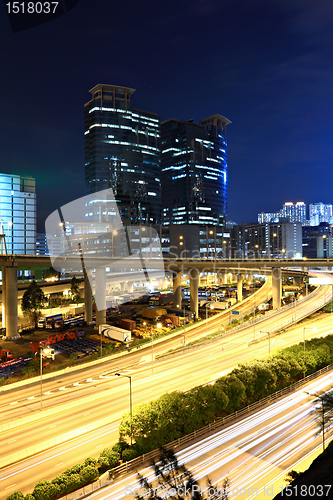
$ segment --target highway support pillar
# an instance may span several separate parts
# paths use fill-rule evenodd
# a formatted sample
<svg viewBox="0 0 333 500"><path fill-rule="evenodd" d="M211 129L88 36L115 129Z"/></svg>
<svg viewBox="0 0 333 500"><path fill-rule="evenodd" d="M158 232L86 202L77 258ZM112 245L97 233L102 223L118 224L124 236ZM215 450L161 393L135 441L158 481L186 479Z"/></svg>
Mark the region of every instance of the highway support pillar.
<svg viewBox="0 0 333 500"><path fill-rule="evenodd" d="M199 277L199 273L198 269L194 268L192 269L191 269L189 273L190 283L190 310L195 313L195 318L198 319L198 297Z"/></svg>
<svg viewBox="0 0 333 500"><path fill-rule="evenodd" d="M243 276L240 274L238 274L237 277L237 298L240 303L243 299L242 296L243 280Z"/></svg>
<svg viewBox="0 0 333 500"><path fill-rule="evenodd" d="M128 282L127 285L127 290L129 293L133 293L133 282Z"/></svg>
<svg viewBox="0 0 333 500"><path fill-rule="evenodd" d="M18 294L17 271L17 266L13 265L7 267L6 272L6 301L5 305L6 313L6 340L10 340L20 338L20 336L18 333Z"/></svg>
<svg viewBox="0 0 333 500"><path fill-rule="evenodd" d="M272 268L272 286L273 306L273 310L278 309L281 307L281 299L282 281L281 277L282 273L280 268Z"/></svg>
<svg viewBox="0 0 333 500"><path fill-rule="evenodd" d="M105 268L96 268L95 275L95 295L96 307L96 326L98 326L106 323L106 272Z"/></svg>
<svg viewBox="0 0 333 500"><path fill-rule="evenodd" d="M84 273L84 293L85 315L85 320L87 324L91 324L92 322L92 291L89 279L89 276L91 280L92 278L92 270L89 270Z"/></svg>
<svg viewBox="0 0 333 500"><path fill-rule="evenodd" d="M5 328L6 326L6 275L6 266L3 265L2 268L2 328Z"/></svg>
<svg viewBox="0 0 333 500"><path fill-rule="evenodd" d="M181 271L174 271L173 278L173 298L174 308L178 308L181 309Z"/></svg>
<svg viewBox="0 0 333 500"><path fill-rule="evenodd" d="M223 285L227 284L227 270L225 269L220 269L218 275L219 280L218 281L219 285Z"/></svg>

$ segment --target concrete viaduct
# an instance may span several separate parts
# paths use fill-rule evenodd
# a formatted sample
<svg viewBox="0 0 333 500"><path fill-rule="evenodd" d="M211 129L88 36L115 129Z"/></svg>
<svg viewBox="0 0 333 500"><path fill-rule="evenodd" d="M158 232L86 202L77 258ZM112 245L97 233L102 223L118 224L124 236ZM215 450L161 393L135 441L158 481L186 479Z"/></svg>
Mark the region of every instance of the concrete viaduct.
<svg viewBox="0 0 333 500"><path fill-rule="evenodd" d="M273 309L279 308L281 303L281 292L282 286L281 275L287 268L289 276L293 274L292 268L300 268L305 271L308 267L332 267L333 259L297 260L280 259L274 260L263 260L255 259L251 260L229 259L214 260L210 259L164 259L164 265L165 273L173 276L174 307L181 307L181 274L188 274L190 282L190 309L198 315L198 290L200 273L208 272L217 274L220 284L226 283L226 274L231 271L237 275L237 284L240 298L242 287L242 278L246 271L257 270L260 274L272 275L273 301ZM6 339L18 337L18 314L17 310L18 292L17 267L31 268L36 267L52 267L50 256L16 255L0 255L0 265L2 269L2 292L4 321L6 328ZM113 265L118 266L117 275L120 271L127 281L130 272L138 267L138 260L126 258L126 268L119 269L119 259L100 257L93 256L91 260L92 266L95 270L96 288L96 296L105 300L106 288L106 267L113 268ZM85 319L88 323L92 321L92 293L88 277L92 270L86 269L84 275ZM77 267L77 257L61 257L62 266L68 269ZM106 310L98 310L96 316L96 324L103 324L106 320ZM156 262L156 268L160 268L160 260L149 259L149 270L154 270L154 262ZM84 259L85 266L89 266L89 257Z"/></svg>

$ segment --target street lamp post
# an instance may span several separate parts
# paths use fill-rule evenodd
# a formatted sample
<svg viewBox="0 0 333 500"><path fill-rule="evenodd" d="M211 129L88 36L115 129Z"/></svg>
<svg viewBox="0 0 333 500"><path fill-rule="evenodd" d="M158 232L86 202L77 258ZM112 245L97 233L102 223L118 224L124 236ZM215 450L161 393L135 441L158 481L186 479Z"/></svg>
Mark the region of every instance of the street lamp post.
<svg viewBox="0 0 333 500"><path fill-rule="evenodd" d="M206 311L206 323L208 320L208 306L210 310L211 308L211 310L214 309L214 306L211 304L207 304L205 305Z"/></svg>
<svg viewBox="0 0 333 500"><path fill-rule="evenodd" d="M52 356L51 352L51 349L47 348L43 348L41 347L39 351L40 357L40 410L42 410L42 405L43 387L42 389L43 383L42 379L43 361L43 356L45 356L47 358L53 358L54 360L54 353Z"/></svg>
<svg viewBox="0 0 333 500"><path fill-rule="evenodd" d="M305 378L305 331L306 329L310 330L314 332L318 330L317 329L316 327L311 328L309 327L303 327L303 359L304 367L303 374L303 378Z"/></svg>
<svg viewBox="0 0 333 500"><path fill-rule="evenodd" d="M263 333L263 334L267 334L268 336L268 341L269 353L270 355L271 349L270 334L270 332L260 331L258 331L258 334Z"/></svg>
<svg viewBox="0 0 333 500"><path fill-rule="evenodd" d="M185 333L185 326L186 320L185 309L185 305L183 308L183 323L184 333L183 331L184 341L183 339L184 347L186 342ZM179 308L180 307L177 303L177 307Z"/></svg>
<svg viewBox="0 0 333 500"><path fill-rule="evenodd" d="M131 430L130 443L132 447L132 389L131 378L133 377L126 375L124 375L120 373L115 373L115 376L125 377L129 379L130 385L130 416L131 422L130 426Z"/></svg>

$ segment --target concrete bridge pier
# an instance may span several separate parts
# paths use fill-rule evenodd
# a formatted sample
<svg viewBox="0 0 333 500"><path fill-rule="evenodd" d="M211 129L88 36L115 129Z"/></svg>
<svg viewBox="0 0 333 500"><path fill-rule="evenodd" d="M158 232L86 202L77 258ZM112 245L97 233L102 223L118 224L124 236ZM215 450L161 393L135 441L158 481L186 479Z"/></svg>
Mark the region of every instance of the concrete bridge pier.
<svg viewBox="0 0 333 500"><path fill-rule="evenodd" d="M21 337L18 333L18 289L17 270L17 266L13 264L12 266L8 266L5 272L6 276L5 305L6 320L5 318L6 326L6 340L10 340Z"/></svg>
<svg viewBox="0 0 333 500"><path fill-rule="evenodd" d="M239 274L237 276L237 298L239 302L243 300L242 297L243 279L243 275Z"/></svg>
<svg viewBox="0 0 333 500"><path fill-rule="evenodd" d="M2 328L5 328L6 326L6 275L6 266L3 265L2 268Z"/></svg>
<svg viewBox="0 0 333 500"><path fill-rule="evenodd" d="M97 308L96 309L96 325L97 327L102 324L106 324L106 272L105 268L96 268L95 275L95 300Z"/></svg>
<svg viewBox="0 0 333 500"><path fill-rule="evenodd" d="M280 268L272 268L272 286L273 306L273 310L278 309L281 307L282 285L282 278L281 280L282 273Z"/></svg>
<svg viewBox="0 0 333 500"><path fill-rule="evenodd" d="M174 271L173 276L173 298L174 308L181 308L181 271Z"/></svg>
<svg viewBox="0 0 333 500"><path fill-rule="evenodd" d="M198 298L199 276L199 272L196 268L192 268L189 273L190 283L190 310L194 312L195 314L195 318L198 319Z"/></svg>
<svg viewBox="0 0 333 500"><path fill-rule="evenodd" d="M89 325L92 321L92 291L91 286L89 281L89 277L92 278L92 270L89 270L84 273L84 293L85 315L85 320Z"/></svg>

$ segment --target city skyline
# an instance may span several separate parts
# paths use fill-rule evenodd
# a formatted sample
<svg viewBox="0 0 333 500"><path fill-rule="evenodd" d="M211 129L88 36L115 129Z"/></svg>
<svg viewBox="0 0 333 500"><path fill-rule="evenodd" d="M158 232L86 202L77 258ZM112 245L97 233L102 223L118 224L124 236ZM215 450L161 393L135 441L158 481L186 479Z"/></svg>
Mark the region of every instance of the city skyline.
<svg viewBox="0 0 333 500"><path fill-rule="evenodd" d="M138 89L132 104L157 113L163 121L174 117L198 122L201 117L220 113L232 122L228 132L229 203L228 219L238 221L255 220L259 210L268 211L291 199L302 199L307 204L316 199L330 204L330 187L332 180L330 135L332 99L330 92L333 74L329 63L333 49L331 28L333 7L327 0L315 5L308 0L239 2L197 1L156 5L149 1L144 5L130 0L125 6L117 5L110 9L109 3L103 0L92 10L90 0L81 0L77 6L59 19L33 29L13 34L5 14L0 18L2 43L6 49L1 55L4 78L1 83L4 96L1 127L2 172L30 175L36 179L39 219L43 221L52 211L82 195L84 191L84 164L83 105L89 98L88 89L99 83L114 83Z"/></svg>

